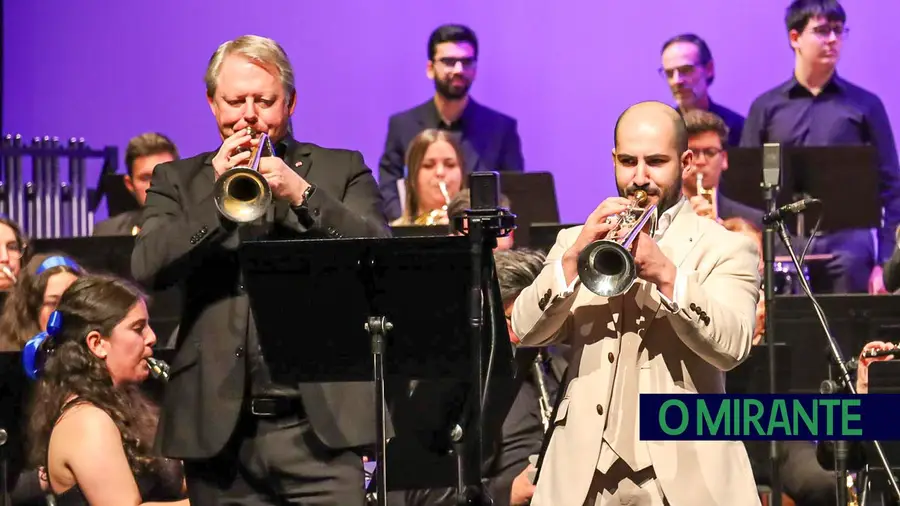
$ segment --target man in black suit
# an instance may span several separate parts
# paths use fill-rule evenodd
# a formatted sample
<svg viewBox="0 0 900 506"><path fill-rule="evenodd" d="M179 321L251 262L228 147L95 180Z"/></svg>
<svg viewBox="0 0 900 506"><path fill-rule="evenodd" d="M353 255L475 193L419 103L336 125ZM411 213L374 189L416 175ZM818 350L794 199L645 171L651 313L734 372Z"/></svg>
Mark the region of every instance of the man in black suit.
<svg viewBox="0 0 900 506"><path fill-rule="evenodd" d="M238 264L237 247L246 238L341 237L380 237L389 235L375 179L358 152L330 149L296 141L286 132L296 101L292 66L282 48L273 40L255 36L243 36L220 46L211 58L206 74L207 98L223 140L218 150L156 167L132 261L135 278L158 289L182 282L185 300L176 355L172 362L156 441L166 457L183 459L191 505L246 504L321 504L362 505L364 477L359 449L375 442L374 391L372 383L273 385L259 340ZM232 167L247 163L251 153L243 149L260 144L246 131L267 132L274 144L276 156L264 156L258 166L275 199L265 218L239 226L218 212L213 196L214 181ZM284 335L285 339L341 339L347 336L310 336L304 332L304 321L295 321L296 335Z"/></svg>
<svg viewBox="0 0 900 506"><path fill-rule="evenodd" d="M466 172L488 170L524 172L524 163L516 120L471 100L469 92L477 73L478 43L476 36L470 28L460 25L445 25L436 29L429 38L427 72L428 77L433 80L436 90L435 95L423 104L391 116L384 151L379 168L379 183L388 219L393 220L401 216L401 201L397 184L405 175L405 155L411 140L423 130L434 128L455 131L460 135Z"/></svg>
<svg viewBox="0 0 900 506"><path fill-rule="evenodd" d="M703 110L711 112L722 118L728 128L728 144L737 145L741 137L744 121L744 117L730 109L712 101L709 95L709 87L715 80L715 63L708 45L704 40L695 34L686 33L677 35L664 42L661 52L662 65L659 72L668 84L679 111L683 114L693 110Z"/></svg>
<svg viewBox="0 0 900 506"><path fill-rule="evenodd" d="M151 182L153 171L157 165L179 159L177 147L169 138L161 134L152 132L139 135L129 141L125 154L125 162L128 172L124 177L124 183L127 190L134 196L138 208L120 213L96 224L93 232L93 236L120 236L137 235L141 218L142 209L146 201L146 194Z"/></svg>
<svg viewBox="0 0 900 506"><path fill-rule="evenodd" d="M764 212L729 198L717 191L715 209L703 196L699 195L698 182L698 175L702 176L701 184L704 190L718 189L722 173L728 169L728 154L725 148L728 146L729 128L721 117L709 111L694 109L683 115L689 138L688 146L694 153L694 169L683 175L683 193L698 215L725 220L732 218L742 218L761 231Z"/></svg>

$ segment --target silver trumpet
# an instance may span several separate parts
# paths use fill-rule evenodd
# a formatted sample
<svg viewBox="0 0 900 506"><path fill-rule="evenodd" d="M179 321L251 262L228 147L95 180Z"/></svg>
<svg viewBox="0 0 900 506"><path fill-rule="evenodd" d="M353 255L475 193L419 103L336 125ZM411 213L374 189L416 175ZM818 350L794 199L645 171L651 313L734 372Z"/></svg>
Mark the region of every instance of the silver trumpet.
<svg viewBox="0 0 900 506"><path fill-rule="evenodd" d="M537 384L539 396L539 408L541 420L545 433L549 429L553 408L550 398L549 392L546 385L543 366L543 357L539 351L532 366L534 377Z"/></svg>
<svg viewBox="0 0 900 506"><path fill-rule="evenodd" d="M0 265L0 272L8 278L13 282L13 284L17 283L17 278L10 268L6 265L2 265L1 267Z"/></svg>
<svg viewBox="0 0 900 506"><path fill-rule="evenodd" d="M633 242L650 219L650 233L652 237L657 225L656 204L643 207L648 201L649 197L645 191L638 189L630 199L631 203L626 210L615 216L610 216L607 221L615 224L603 239L597 240L587 245L577 258L577 268L580 281L590 291L602 297L612 297L627 292L637 279L637 269L630 249Z"/></svg>
<svg viewBox="0 0 900 506"><path fill-rule="evenodd" d="M164 382L169 380L169 366L165 361L151 357L145 358L151 373L154 378Z"/></svg>
<svg viewBox="0 0 900 506"><path fill-rule="evenodd" d="M254 221L264 215L272 201L272 192L267 182L258 169L263 150L267 148L269 155L274 156L275 152L267 133L260 133L259 143L251 149L250 162L246 165L236 166L224 172L216 181L213 194L216 207L223 216L236 223L246 223ZM248 132L251 136L254 132L248 128Z"/></svg>

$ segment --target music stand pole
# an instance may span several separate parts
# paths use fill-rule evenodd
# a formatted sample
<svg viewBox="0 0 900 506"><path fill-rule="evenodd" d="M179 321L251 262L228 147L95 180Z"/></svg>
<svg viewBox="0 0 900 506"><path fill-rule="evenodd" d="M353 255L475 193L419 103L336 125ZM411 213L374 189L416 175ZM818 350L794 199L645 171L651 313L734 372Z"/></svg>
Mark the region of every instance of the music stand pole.
<svg viewBox="0 0 900 506"><path fill-rule="evenodd" d="M5 506L11 505L11 500L9 488L8 465L8 458L6 446L8 438L8 432L4 429L0 428L0 481L0 494L2 494L2 499L0 499L0 505Z"/></svg>
<svg viewBox="0 0 900 506"><path fill-rule="evenodd" d="M386 453L387 438L386 431L385 395L383 363L385 348L385 334L393 329L392 323L382 316L369 317L364 329L370 334L373 359L373 372L375 387L376 430L378 438L375 450L376 465L375 469L376 489L376 499L378 506L387 506L387 468Z"/></svg>
<svg viewBox="0 0 900 506"><path fill-rule="evenodd" d="M775 287L774 255L775 241L775 224L770 222L764 224L763 237L763 249L764 273L763 277L765 314L764 321L766 347L767 351L770 395L777 393L776 377L774 307ZM763 180L761 184L766 213L770 213L776 210L776 199L780 186L782 159L781 148L779 144L766 144L763 148ZM770 485L771 491L770 505L775 506L782 506L782 490L780 477L778 471L778 460L779 446L778 441L772 440L769 445Z"/></svg>

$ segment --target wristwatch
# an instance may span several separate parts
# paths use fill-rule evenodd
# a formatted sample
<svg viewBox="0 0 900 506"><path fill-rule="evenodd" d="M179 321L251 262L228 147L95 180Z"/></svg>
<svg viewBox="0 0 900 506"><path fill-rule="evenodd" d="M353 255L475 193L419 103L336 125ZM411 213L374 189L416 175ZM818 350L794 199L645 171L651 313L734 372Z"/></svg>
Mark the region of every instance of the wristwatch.
<svg viewBox="0 0 900 506"><path fill-rule="evenodd" d="M315 184L310 184L303 193L301 197L301 201L299 205L291 207L296 209L308 207L309 200L316 190L317 188Z"/></svg>

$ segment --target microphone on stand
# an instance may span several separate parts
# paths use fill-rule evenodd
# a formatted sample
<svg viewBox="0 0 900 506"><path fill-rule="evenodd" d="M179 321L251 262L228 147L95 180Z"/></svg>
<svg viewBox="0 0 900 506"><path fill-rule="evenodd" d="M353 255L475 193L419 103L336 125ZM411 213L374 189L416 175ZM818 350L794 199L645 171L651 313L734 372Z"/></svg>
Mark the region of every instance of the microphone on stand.
<svg viewBox="0 0 900 506"><path fill-rule="evenodd" d="M791 215L802 213L808 207L814 204L819 204L822 202L818 199L812 198L806 198L795 202L782 206L770 212L766 213L763 217L763 224L769 224L774 223L782 220Z"/></svg>

